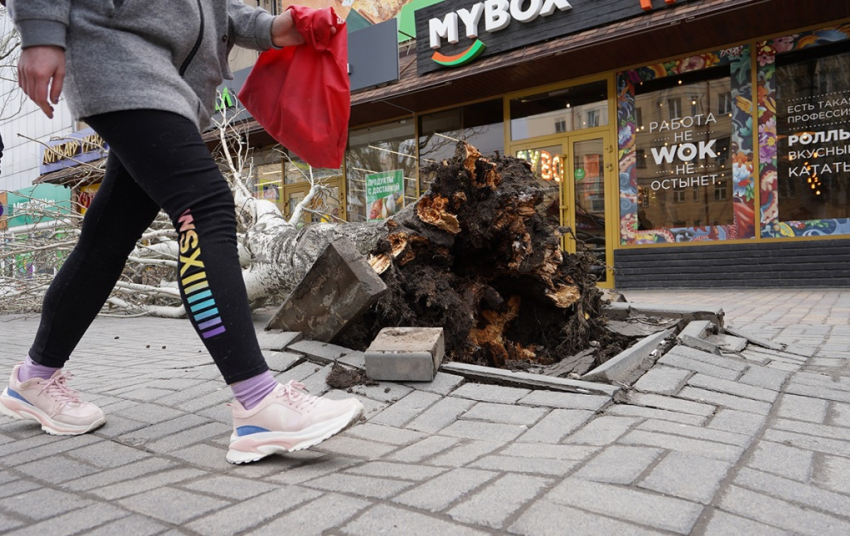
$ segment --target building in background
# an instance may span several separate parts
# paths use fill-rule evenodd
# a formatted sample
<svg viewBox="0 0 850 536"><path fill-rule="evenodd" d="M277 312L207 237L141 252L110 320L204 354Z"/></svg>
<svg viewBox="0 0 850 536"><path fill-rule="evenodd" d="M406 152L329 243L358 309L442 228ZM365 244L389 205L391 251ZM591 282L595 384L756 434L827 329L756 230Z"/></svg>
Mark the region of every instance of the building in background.
<svg viewBox="0 0 850 536"><path fill-rule="evenodd" d="M564 239L565 250L589 249L605 264L599 275L603 285L624 288L663 286L673 287L840 286L850 284L850 158L850 4L843 2L806 3L793 0L547 0L536 2L477 3L459 0L355 1L316 0L314 7L332 6L348 21L351 76L354 84L348 149L342 169L316 171L326 179L331 193L320 200L330 220L362 221L387 216L428 189L427 178L418 173L421 165L450 157L457 140L467 141L486 154L515 156L529 161L548 192L544 206L550 217L573 230L577 239ZM275 200L286 214L308 191L297 155L286 161L279 146L249 117L238 127L255 149L254 194ZM232 104L240 87L239 76L221 87ZM247 69L256 57L249 54L232 62ZM278 12L284 4L260 1L269 11ZM215 132L206 135L212 149L216 142Z"/></svg>

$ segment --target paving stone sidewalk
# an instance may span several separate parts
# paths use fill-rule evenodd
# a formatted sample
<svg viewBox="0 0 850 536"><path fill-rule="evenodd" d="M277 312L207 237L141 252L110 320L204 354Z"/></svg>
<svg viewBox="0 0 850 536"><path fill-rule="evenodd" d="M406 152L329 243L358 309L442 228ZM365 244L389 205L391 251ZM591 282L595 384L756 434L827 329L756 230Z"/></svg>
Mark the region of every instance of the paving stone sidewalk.
<svg viewBox="0 0 850 536"><path fill-rule="evenodd" d="M769 534L850 535L850 290L798 291L625 291L630 302L717 305L727 310L727 325L787 345L785 352L750 345L742 354L719 356L681 347L666 355L630 389L612 397L475 384L442 372L431 384L382 384L353 390L366 406L368 421L310 450L232 467L224 458L230 432L227 389L186 320L99 318L80 345L69 368L76 374L72 384L105 409L108 424L93 434L68 438L45 436L34 423L0 417L0 533L50 535L264 534L398 535ZM36 316L0 316L0 370L4 376L25 355L37 327ZM327 368L279 353L271 362L283 381L294 378L331 397L353 396L326 386Z"/></svg>

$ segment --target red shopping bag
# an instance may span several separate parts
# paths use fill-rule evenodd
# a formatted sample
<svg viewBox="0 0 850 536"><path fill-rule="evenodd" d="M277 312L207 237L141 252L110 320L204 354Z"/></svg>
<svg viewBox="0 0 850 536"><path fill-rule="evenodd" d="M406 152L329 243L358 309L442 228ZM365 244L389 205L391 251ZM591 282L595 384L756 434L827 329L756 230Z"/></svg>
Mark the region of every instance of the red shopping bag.
<svg viewBox="0 0 850 536"><path fill-rule="evenodd" d="M306 42L301 45L268 50L261 54L238 95L238 99L271 136L310 165L317 168L339 168L343 162L350 112L350 83L347 71L347 34L345 24L330 7L316 10L301 6L289 6L297 30L302 34ZM334 26L337 30L335 34L330 33Z"/></svg>

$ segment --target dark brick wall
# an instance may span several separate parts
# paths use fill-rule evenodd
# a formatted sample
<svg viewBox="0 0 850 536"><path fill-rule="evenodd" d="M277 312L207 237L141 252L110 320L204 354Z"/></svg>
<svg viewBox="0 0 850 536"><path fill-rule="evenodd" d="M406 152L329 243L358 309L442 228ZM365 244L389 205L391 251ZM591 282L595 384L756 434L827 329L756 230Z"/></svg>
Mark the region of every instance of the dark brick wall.
<svg viewBox="0 0 850 536"><path fill-rule="evenodd" d="M622 249L614 251L615 283L618 289L653 288L697 288L710 287L733 288L778 287L850 287L850 239L836 240L802 240L787 242L764 241L759 243L678 247L651 247L636 249Z"/></svg>

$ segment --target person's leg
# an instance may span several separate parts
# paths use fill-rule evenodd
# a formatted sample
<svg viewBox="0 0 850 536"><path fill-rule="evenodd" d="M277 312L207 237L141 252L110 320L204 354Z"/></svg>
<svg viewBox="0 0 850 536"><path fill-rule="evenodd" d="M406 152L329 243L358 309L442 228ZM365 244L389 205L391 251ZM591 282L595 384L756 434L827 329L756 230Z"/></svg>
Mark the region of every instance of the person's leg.
<svg viewBox="0 0 850 536"><path fill-rule="evenodd" d="M87 122L103 137L137 183L154 202L166 212L177 230L179 247L178 282L188 316L227 383L231 384L252 378L268 370L257 341L237 252L236 223L233 196L195 125L187 119L176 114L153 110L132 110L104 114L87 118Z"/></svg>
<svg viewBox="0 0 850 536"><path fill-rule="evenodd" d="M116 155L112 154L108 158L104 180L84 219L80 239L52 282L44 298L40 325L34 342L24 363L13 368L8 387L0 395L0 412L13 417L38 421L46 433L61 435L77 435L93 430L105 423L105 416L98 406L80 400L79 394L66 385L69 376L60 371L74 349L101 308L122 272L126 259L143 231L147 228L158 212L158 207L131 178Z"/></svg>
<svg viewBox="0 0 850 536"><path fill-rule="evenodd" d="M307 395L299 383L278 384L269 371L257 342L237 253L235 209L230 189L193 124L181 116L161 111L137 110L91 117L88 121L118 155L133 177L166 212L179 232L180 258L178 268L179 285L189 317L237 399L232 406L234 427L227 459L232 463L244 463L258 460L271 454L308 448L354 424L363 413L363 405L355 399L331 400Z"/></svg>
<svg viewBox="0 0 850 536"><path fill-rule="evenodd" d="M77 244L58 272L45 295L39 327L29 355L34 362L45 367L61 368L65 363L102 307L120 277L128 257L142 234L150 225L159 211L158 206L131 177L115 153L108 156L105 175L100 187L85 215L80 237Z"/></svg>

